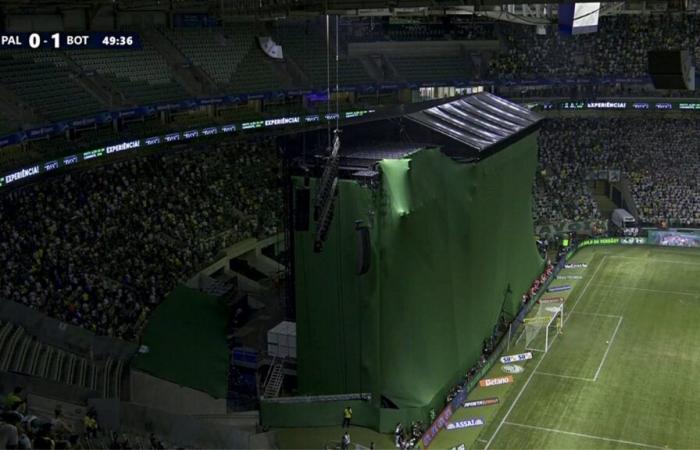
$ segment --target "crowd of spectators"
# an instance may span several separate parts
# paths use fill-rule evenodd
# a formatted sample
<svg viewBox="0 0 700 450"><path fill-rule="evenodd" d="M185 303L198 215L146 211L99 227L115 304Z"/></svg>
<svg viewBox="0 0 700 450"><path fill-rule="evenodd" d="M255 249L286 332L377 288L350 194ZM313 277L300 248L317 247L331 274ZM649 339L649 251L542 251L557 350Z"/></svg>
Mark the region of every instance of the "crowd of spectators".
<svg viewBox="0 0 700 450"><path fill-rule="evenodd" d="M600 218L589 184L595 172L602 170L620 170L622 177L629 180L631 193L641 222L658 225L663 222L679 225L700 226L700 119L630 118L579 118L548 120L541 130L539 143L540 153L535 192L535 222L541 224Z"/></svg>
<svg viewBox="0 0 700 450"><path fill-rule="evenodd" d="M0 276L0 296L45 312L62 321L87 328L96 333L130 340L136 338L151 311L177 283L192 275L225 247L251 236L267 236L278 232L282 205L276 149L271 141L228 143L141 157L51 177L0 196L0 264L4 269Z"/></svg>
<svg viewBox="0 0 700 450"><path fill-rule="evenodd" d="M550 260L548 261L544 272L540 274L540 276L533 281L530 288L527 292L523 294L521 299L523 305L527 304L530 300L536 296L540 289L542 287L546 284L548 279L550 278L554 271L554 267Z"/></svg>
<svg viewBox="0 0 700 450"><path fill-rule="evenodd" d="M500 79L524 79L621 76L626 77L646 77L648 73L647 51L656 49L665 48L697 49L698 45L698 20L695 15L614 15L601 17L597 33L572 36L561 35L553 25L546 28L546 34L536 34L535 27L516 24L499 24L498 31L505 50L492 61L492 74Z"/></svg>
<svg viewBox="0 0 700 450"><path fill-rule="evenodd" d="M405 450L417 448L420 438L425 431L425 427L421 421L412 421L409 427L404 427L402 423L398 422L394 430L394 446L401 450Z"/></svg>
<svg viewBox="0 0 700 450"><path fill-rule="evenodd" d="M562 121L550 120L542 127L539 138L539 164L535 182L534 195L534 216L535 224L555 224L565 222L579 222L585 220L601 218L596 203L587 184L586 178L590 168L587 162L591 154L597 151L594 143L595 137L594 133L586 134L576 126L577 121Z"/></svg>
<svg viewBox="0 0 700 450"><path fill-rule="evenodd" d="M396 24L378 18L358 18L346 19L341 25L341 32L346 42L391 40L412 41L441 40L500 40L501 51L489 59L490 70L486 78L500 81L519 80L562 80L567 79L617 77L632 79L646 79L648 75L647 51L658 49L688 49L700 56L700 21L696 15L676 14L614 15L605 15L600 18L597 32L571 36L562 35L555 24L540 26L498 20L450 18L439 21ZM603 89L626 93L626 87L593 83L589 85L594 92Z"/></svg>
<svg viewBox="0 0 700 450"><path fill-rule="evenodd" d="M38 411L34 411L28 404L27 398L22 387L15 387L5 398L3 403L0 407L0 449L21 449L25 450L38 449L52 450L78 448L104 448L129 450L137 448L141 449L148 448L155 450L163 450L166 445L151 432L148 439L150 447L145 446L142 442L130 444L128 436L113 432L109 433L101 428L99 424L97 411L92 407L88 408L82 420L82 425L64 415L62 404L56 404L52 415L45 415Z"/></svg>

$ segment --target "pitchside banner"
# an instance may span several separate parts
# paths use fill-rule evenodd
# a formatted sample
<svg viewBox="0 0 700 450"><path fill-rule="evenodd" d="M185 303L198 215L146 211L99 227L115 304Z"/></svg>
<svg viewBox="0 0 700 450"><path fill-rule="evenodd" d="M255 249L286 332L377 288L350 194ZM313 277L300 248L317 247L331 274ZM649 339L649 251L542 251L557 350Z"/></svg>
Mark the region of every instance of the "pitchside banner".
<svg viewBox="0 0 700 450"><path fill-rule="evenodd" d="M427 429L421 438L423 448L428 448L428 447L432 441L437 435L441 429L445 427L447 423L453 412L451 405L452 404L448 404L443 410L440 415L436 418L432 425Z"/></svg>
<svg viewBox="0 0 700 450"><path fill-rule="evenodd" d="M448 423L446 427L447 430L454 430L458 429L474 427L479 426L484 426L484 417L473 417L466 419L460 421Z"/></svg>
<svg viewBox="0 0 700 450"><path fill-rule="evenodd" d="M487 379L483 379L478 382L481 387L487 387L513 383L514 381L512 376L508 374L508 376L492 378Z"/></svg>
<svg viewBox="0 0 700 450"><path fill-rule="evenodd" d="M649 243L656 245L674 247L700 247L700 234L672 230L668 231L649 231Z"/></svg>
<svg viewBox="0 0 700 450"><path fill-rule="evenodd" d="M526 352L526 353L504 356L500 358L501 363L506 364L508 364L514 362L519 362L532 359L533 356L531 352Z"/></svg>
<svg viewBox="0 0 700 450"><path fill-rule="evenodd" d="M477 400L467 401L462 404L462 407L467 408L472 408L493 405L499 403L499 397L493 397Z"/></svg>
<svg viewBox="0 0 700 450"><path fill-rule="evenodd" d="M554 286L548 288L548 292L563 292L571 290L572 286L567 284L566 285Z"/></svg>

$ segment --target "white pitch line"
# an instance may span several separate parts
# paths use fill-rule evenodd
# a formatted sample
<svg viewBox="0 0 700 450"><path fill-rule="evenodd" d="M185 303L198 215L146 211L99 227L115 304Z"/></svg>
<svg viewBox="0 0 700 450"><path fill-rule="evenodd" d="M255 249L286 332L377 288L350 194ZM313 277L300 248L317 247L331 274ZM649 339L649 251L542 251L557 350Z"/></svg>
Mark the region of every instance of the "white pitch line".
<svg viewBox="0 0 700 450"><path fill-rule="evenodd" d="M579 381L594 382L595 380L596 379L564 375L538 371L537 374L568 379L581 380Z"/></svg>
<svg viewBox="0 0 700 450"><path fill-rule="evenodd" d="M689 265L693 265L700 266L700 262L691 262L680 260L674 260L651 258L646 258L634 257L618 255L610 254L605 255L615 258L632 259L639 261L650 262L659 262L677 264Z"/></svg>
<svg viewBox="0 0 700 450"><path fill-rule="evenodd" d="M637 446L641 447L665 450L669 449L667 447L663 447L641 443L631 441L608 438L586 434L549 428L530 425L509 422L505 422L506 424L518 427L563 434L610 442Z"/></svg>
<svg viewBox="0 0 700 450"><path fill-rule="evenodd" d="M582 315L594 316L599 317L618 318L618 319L622 317L623 316L618 315L614 315L595 313L577 311L575 314ZM571 314L573 313L568 313Z"/></svg>
<svg viewBox="0 0 700 450"><path fill-rule="evenodd" d="M623 319L621 316L618 321L618 323L615 329L611 338L610 338L608 346L603 356L600 364L594 376L594 380L598 381L597 380L600 372L606 359L606 358L615 338Z"/></svg>
<svg viewBox="0 0 700 450"><path fill-rule="evenodd" d="M608 255L604 255L601 260L598 266L591 277L587 282L580 294L577 298L576 301L572 307L568 312L566 317L564 319L563 324L565 324L573 313L580 300L584 295L584 294L590 285L592 281L596 276L599 270L604 263Z"/></svg>
<svg viewBox="0 0 700 450"><path fill-rule="evenodd" d="M543 360L548 354L544 354L540 359L533 369L531 373L504 416L497 428L488 441L484 449L484 450L488 450L491 444L519 400L521 396L529 384ZM569 314L564 319L563 324L565 324L569 317L571 317L570 313L572 313L583 296L600 269L604 264L607 255L604 255L601 260L598 266L591 277L588 281L579 295Z"/></svg>
<svg viewBox="0 0 700 450"><path fill-rule="evenodd" d="M623 289L643 291L664 294L684 295L689 296L696 297L700 296L699 292L680 291L660 290L644 288L629 286L615 285L597 284L597 282L594 286L600 287L608 289Z"/></svg>

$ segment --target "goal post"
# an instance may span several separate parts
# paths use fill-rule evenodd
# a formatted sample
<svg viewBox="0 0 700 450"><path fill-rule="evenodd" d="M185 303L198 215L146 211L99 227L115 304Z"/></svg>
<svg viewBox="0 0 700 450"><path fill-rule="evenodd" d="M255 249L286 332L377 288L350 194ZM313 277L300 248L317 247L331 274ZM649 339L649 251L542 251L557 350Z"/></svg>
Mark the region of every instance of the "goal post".
<svg viewBox="0 0 700 450"><path fill-rule="evenodd" d="M557 336L563 332L564 318L564 306L563 302L549 302L545 303L540 303L540 307L536 315L530 318L524 319L525 333L525 350L542 352L546 353L550 348L552 343Z"/></svg>

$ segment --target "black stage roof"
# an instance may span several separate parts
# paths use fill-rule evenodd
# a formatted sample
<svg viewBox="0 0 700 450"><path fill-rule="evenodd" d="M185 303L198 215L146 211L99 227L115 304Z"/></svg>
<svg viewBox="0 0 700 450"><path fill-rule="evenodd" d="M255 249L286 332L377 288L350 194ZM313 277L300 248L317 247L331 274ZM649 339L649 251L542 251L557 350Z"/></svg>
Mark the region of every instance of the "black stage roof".
<svg viewBox="0 0 700 450"><path fill-rule="evenodd" d="M375 165L379 160L403 158L423 148L438 148L456 161L464 163L475 162L497 152L539 128L542 117L521 106L491 94L482 92L468 96L389 107L367 115L350 123L341 123L340 172L341 177L356 177L361 171L363 179L375 174ZM327 132L323 129L315 129L316 136L305 140L304 146L314 141L316 147L299 159L303 166L312 172L325 164L327 152Z"/></svg>

